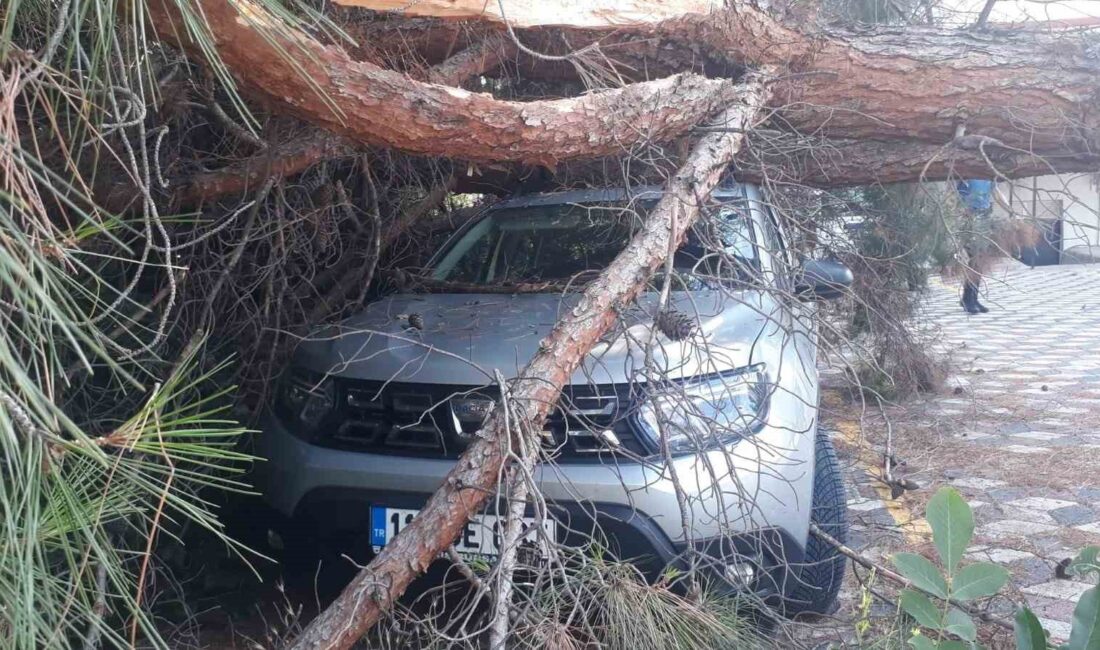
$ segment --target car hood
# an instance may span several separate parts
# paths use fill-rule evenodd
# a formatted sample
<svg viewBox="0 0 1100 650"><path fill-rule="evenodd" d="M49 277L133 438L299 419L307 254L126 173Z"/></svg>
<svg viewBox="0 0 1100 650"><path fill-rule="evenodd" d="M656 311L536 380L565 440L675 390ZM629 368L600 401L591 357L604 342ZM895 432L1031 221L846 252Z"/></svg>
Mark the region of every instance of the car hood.
<svg viewBox="0 0 1100 650"><path fill-rule="evenodd" d="M579 294L403 294L390 296L369 305L363 312L338 324L327 327L302 341L295 353L295 365L352 379L478 386L493 383L496 370L506 378L514 378L533 355L560 316L572 309L579 299ZM593 349L571 383L619 384L641 376L649 347L649 362L671 378L718 372L758 362L764 355L768 323L778 324L779 304L764 291L726 291L672 292L669 306L699 322L699 329L686 340L677 343L651 327L660 301L656 293L644 293ZM423 327L410 327L410 316Z"/></svg>

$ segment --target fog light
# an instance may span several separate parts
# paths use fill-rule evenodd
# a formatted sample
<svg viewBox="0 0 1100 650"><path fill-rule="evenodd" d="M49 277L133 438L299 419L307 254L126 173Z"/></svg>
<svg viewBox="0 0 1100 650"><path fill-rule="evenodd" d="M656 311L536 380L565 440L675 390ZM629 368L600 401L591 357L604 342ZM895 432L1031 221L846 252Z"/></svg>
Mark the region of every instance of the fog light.
<svg viewBox="0 0 1100 650"><path fill-rule="evenodd" d="M285 543L281 535L276 531L272 529L268 529L266 534L268 546L276 551L285 551Z"/></svg>
<svg viewBox="0 0 1100 650"><path fill-rule="evenodd" d="M738 562L725 565L725 577L732 585L740 587L748 587L755 581L757 574L757 569L755 563L749 562Z"/></svg>
<svg viewBox="0 0 1100 650"><path fill-rule="evenodd" d="M610 429L605 429L598 432L596 435L605 445L611 448L617 448L621 446L621 442L618 436Z"/></svg>

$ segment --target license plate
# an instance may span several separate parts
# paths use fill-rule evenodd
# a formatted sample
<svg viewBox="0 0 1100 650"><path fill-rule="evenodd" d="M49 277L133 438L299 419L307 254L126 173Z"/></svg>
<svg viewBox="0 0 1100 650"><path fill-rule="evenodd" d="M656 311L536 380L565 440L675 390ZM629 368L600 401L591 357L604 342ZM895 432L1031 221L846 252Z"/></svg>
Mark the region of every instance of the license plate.
<svg viewBox="0 0 1100 650"><path fill-rule="evenodd" d="M492 514L479 514L466 524L453 544L460 554L474 556L499 556L505 518ZM374 506L371 509L371 544L376 552L396 537L399 532L410 523L419 511L415 509L404 509ZM539 535L538 528L540 524L535 518L525 517L522 521L524 532L521 538L521 548L536 549L541 557L547 557L548 551L542 540L556 540L556 522L548 518L541 521L541 529L546 532L544 537Z"/></svg>

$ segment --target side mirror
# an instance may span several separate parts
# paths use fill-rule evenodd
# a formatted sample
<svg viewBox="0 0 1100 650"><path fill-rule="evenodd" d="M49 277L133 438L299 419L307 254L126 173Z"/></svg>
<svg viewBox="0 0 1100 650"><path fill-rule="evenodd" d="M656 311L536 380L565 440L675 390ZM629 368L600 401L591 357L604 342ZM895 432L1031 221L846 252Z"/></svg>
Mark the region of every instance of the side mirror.
<svg viewBox="0 0 1100 650"><path fill-rule="evenodd" d="M853 281L853 274L849 268L838 262L826 260L806 260L802 265L795 286L795 293L801 300L828 300L840 297L846 293Z"/></svg>

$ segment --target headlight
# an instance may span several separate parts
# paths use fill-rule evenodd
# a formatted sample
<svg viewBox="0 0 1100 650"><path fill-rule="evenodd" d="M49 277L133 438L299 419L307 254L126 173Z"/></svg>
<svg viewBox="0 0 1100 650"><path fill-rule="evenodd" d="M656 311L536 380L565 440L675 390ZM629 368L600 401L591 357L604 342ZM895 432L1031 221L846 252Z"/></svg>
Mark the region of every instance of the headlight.
<svg viewBox="0 0 1100 650"><path fill-rule="evenodd" d="M335 386L331 377L295 369L289 372L283 380L276 403L276 410L294 434L310 434L319 426L332 411L335 406Z"/></svg>
<svg viewBox="0 0 1100 650"><path fill-rule="evenodd" d="M764 364L757 364L736 371L661 387L650 394L640 407L637 414L637 423L643 434L650 439L655 449L662 449L662 435L667 440L670 451L674 453L692 452L717 448L733 443L746 436L757 433L764 425L767 415L771 392Z"/></svg>

